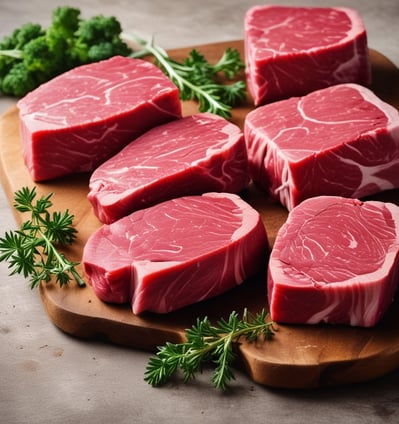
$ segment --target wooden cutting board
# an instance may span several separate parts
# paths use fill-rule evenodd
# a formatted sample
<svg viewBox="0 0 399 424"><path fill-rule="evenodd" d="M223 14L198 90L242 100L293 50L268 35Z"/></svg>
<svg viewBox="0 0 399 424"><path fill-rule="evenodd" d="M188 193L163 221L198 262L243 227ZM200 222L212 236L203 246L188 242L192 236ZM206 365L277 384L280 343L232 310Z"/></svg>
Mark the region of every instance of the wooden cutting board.
<svg viewBox="0 0 399 424"><path fill-rule="evenodd" d="M381 323L370 329L323 325L307 326L279 325L277 335L270 341L251 343L243 342L239 348L239 364L255 382L270 386L288 388L311 388L365 381L385 374L399 367L399 309L396 301ZM75 283L61 289L52 283L40 285L40 293L45 310L53 323L66 333L79 338L100 338L113 343L152 351L167 341L180 342L184 340L184 330L194 324L197 317L208 316L212 321L227 316L234 310L241 313L245 307L254 313L267 306L266 282L264 275L251 280L221 296L166 315L146 314L135 316L128 305L114 305L106 304L97 299L90 287L78 288ZM84 245L88 237L100 224L94 215L87 199L89 175L79 175L37 184L39 194L54 193L53 200L55 211L68 209L74 214L78 237L76 243L66 252L72 260L80 261ZM8 198L12 204L14 192L21 187L34 185L21 157L17 108L12 106L0 119L0 160L1 180ZM381 98L399 108L399 71L390 61L375 51L371 51L374 82L372 88ZM261 212L272 245L278 230L287 217L287 211L279 205L270 203L262 193L251 186L244 198ZM242 40L195 47L211 61L216 61L227 47L236 47L243 53ZM249 98L247 102L234 110L232 120L242 127L246 115L252 107ZM373 197L399 203L398 191L393 191ZM178 60L185 57L191 48L170 51L170 55ZM196 104L186 101L183 106L185 115L196 112ZM13 209L17 223L21 222L24 217Z"/></svg>

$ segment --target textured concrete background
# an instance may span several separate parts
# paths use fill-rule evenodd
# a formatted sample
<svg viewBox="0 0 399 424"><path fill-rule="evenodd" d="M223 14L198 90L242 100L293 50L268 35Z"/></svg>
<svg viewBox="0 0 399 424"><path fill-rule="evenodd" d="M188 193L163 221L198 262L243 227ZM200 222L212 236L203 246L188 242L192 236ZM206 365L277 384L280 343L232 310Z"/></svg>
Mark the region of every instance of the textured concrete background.
<svg viewBox="0 0 399 424"><path fill-rule="evenodd" d="M8 276L7 266L3 262L0 266L0 424L27 423L72 423L97 424L186 422L195 423L265 423L269 424L332 423L358 424L399 422L399 371L365 384L318 391L281 391L259 386L250 381L245 374L238 372L231 391L223 395L208 386L208 372L189 385L171 383L160 389L153 389L143 381L143 373L150 354L101 343L76 340L60 332L51 324L42 308L38 292L32 292L21 278ZM27 21L39 22L46 26L50 21L50 13L54 6L68 4L80 7L84 17L100 14L117 16L126 31L134 30L146 35L154 34L159 45L170 48L242 38L243 15L250 6L262 2L231 0L143 1L115 0L86 0L65 2L48 0L0 0L0 38ZM277 3L289 5L343 5L355 8L359 11L367 27L370 47L382 53L399 67L399 2L395 0L368 0L332 1L286 1ZM0 235L15 226L8 203L0 189ZM0 98L0 113L13 104L14 100Z"/></svg>

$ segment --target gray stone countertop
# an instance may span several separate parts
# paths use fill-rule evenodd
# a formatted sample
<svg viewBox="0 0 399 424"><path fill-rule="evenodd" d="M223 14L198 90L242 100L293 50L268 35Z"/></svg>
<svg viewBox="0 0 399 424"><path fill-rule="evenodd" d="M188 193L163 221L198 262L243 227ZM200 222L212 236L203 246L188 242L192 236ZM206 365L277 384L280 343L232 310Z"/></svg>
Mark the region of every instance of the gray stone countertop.
<svg viewBox="0 0 399 424"><path fill-rule="evenodd" d="M244 372L236 371L236 379L227 393L220 393L208 385L209 376L207 372L188 385L173 383L156 390L143 381L143 374L150 354L97 341L78 340L59 331L49 320L43 309L38 291L30 291L27 283L18 277L9 277L6 263L0 263L0 424L70 423L95 424L146 423L257 423L268 424L335 423L358 424L399 422L399 370L369 383L319 390L278 390L254 384ZM242 38L243 34L242 25L244 13L249 7L260 2L245 0L162 1L158 0L97 0L64 1L54 0L0 0L0 38L27 21L49 24L51 11L55 6L67 4L81 8L84 18L95 14L116 15L126 31L135 30L145 35L155 34L158 43L167 49ZM399 67L399 2L395 0L380 0L309 1L274 2L287 5L349 6L359 10L368 31L369 46L383 54ZM15 227L15 222L4 194L0 188L0 234ZM0 101L0 114L16 101L2 97Z"/></svg>

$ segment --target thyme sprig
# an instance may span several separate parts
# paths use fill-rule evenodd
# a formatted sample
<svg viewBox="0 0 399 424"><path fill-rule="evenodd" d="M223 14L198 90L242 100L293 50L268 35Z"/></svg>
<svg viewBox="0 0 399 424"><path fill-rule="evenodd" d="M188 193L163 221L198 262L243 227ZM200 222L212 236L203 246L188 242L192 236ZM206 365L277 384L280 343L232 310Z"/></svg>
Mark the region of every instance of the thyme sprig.
<svg viewBox="0 0 399 424"><path fill-rule="evenodd" d="M213 65L209 63L203 55L196 49L192 49L187 58L180 62L172 59L165 50L154 42L154 39L146 40L133 33L121 35L126 40L137 44L141 47L134 53L130 55L133 57L141 57L151 55L155 58L155 63L176 85L179 88L181 100L194 100L199 102L199 112L209 112L214 113L226 118L231 117L231 109L240 101L246 98L245 82L240 80L229 84L218 82L216 76L220 73L224 75L226 79L234 79L245 66L237 49L227 48L217 63Z"/></svg>
<svg viewBox="0 0 399 424"><path fill-rule="evenodd" d="M14 193L14 208L21 213L30 213L30 218L22 223L19 229L6 232L4 236L0 238L0 261L8 261L11 271L10 275L19 274L30 279L30 285L32 289L38 286L41 281L49 282L53 276L60 286L66 285L73 277L80 286L84 286L85 282L76 270L77 263L69 261L64 254L57 250L58 246L71 244L75 240L77 231L72 225L74 217L68 210L61 212L52 212L48 211L53 205L51 201L52 193L41 197L36 200L37 193L36 188L24 187Z"/></svg>
<svg viewBox="0 0 399 424"><path fill-rule="evenodd" d="M267 320L268 314L264 309L255 315L250 314L246 308L241 319L237 312L233 311L227 320L221 319L213 326L207 317L202 319L198 318L196 324L185 331L186 342L175 344L168 342L163 346L158 347L157 355L150 358L143 379L153 386L159 386L165 383L180 369L183 373L183 379L185 383L194 378L196 373L201 373L205 364L213 363L215 367L210 382L218 389L225 390L231 380L235 378L231 367L236 357L233 347L243 339L252 342L263 336L266 340L275 334L275 329L271 321Z"/></svg>

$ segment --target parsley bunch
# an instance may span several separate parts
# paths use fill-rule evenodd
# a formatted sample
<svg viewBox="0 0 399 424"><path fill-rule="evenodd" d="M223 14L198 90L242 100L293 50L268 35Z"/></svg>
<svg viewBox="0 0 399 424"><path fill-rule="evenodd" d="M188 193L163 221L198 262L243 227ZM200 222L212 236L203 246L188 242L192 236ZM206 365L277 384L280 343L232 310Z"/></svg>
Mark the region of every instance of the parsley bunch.
<svg viewBox="0 0 399 424"><path fill-rule="evenodd" d="M211 380L212 384L218 389L225 390L230 382L234 377L231 366L236 357L233 348L243 337L248 341L254 341L261 336L269 338L275 334L273 323L267 320L267 312L263 310L254 316L245 309L241 320L235 310L231 313L228 320L222 319L216 322L216 325L212 325L208 318L198 319L196 324L186 331L186 342L178 344L167 342L164 346L158 347L158 351L155 357L150 358L144 377L145 381L154 386L162 385L172 377L179 369L183 371L183 381L188 382L197 372L201 372L205 364L212 363L216 364Z"/></svg>
<svg viewBox="0 0 399 424"><path fill-rule="evenodd" d="M64 254L57 250L57 246L71 244L75 240L77 231L72 225L74 216L67 211L50 213L48 209L52 207L51 197L52 193L41 197L35 201L37 195L36 188L23 187L15 193L14 206L17 211L24 213L30 213L31 218L21 224L20 229L13 231L6 232L4 237L0 238L0 261L9 261L10 275L21 274L26 278L30 277L30 285L33 290L41 281L49 282L53 276L60 286L66 285L73 277L81 287L86 284L75 269L77 264L69 261Z"/></svg>

